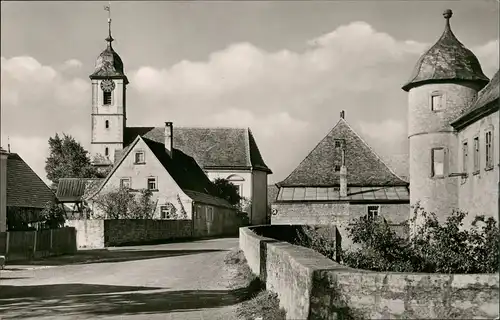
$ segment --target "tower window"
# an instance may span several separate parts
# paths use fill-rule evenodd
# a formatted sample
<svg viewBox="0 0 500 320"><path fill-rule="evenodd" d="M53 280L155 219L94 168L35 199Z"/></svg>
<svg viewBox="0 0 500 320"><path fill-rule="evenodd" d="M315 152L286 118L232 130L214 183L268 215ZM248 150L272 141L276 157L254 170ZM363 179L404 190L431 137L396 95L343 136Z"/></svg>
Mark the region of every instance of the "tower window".
<svg viewBox="0 0 500 320"><path fill-rule="evenodd" d="M111 92L103 91L103 104L106 105L111 105L111 94L112 94Z"/></svg>
<svg viewBox="0 0 500 320"><path fill-rule="evenodd" d="M434 148L436 149L432 149L432 177L443 177L444 175L444 148Z"/></svg>
<svg viewBox="0 0 500 320"><path fill-rule="evenodd" d="M444 102L443 95L439 93L433 93L431 96L431 110L434 111L440 111L444 109Z"/></svg>
<svg viewBox="0 0 500 320"><path fill-rule="evenodd" d="M463 156L462 163L463 172L465 173L467 172L468 154L468 144L467 142L463 142L462 151Z"/></svg>
<svg viewBox="0 0 500 320"><path fill-rule="evenodd" d="M105 147L105 156L108 157L109 155L109 148L107 147Z"/></svg>
<svg viewBox="0 0 500 320"><path fill-rule="evenodd" d="M478 173L480 169L479 168L480 165L479 164L480 160L479 155L479 137L475 137L474 140L474 163L473 167L474 169L474 173Z"/></svg>
<svg viewBox="0 0 500 320"><path fill-rule="evenodd" d="M106 120L105 123L105 128L108 129L109 127L109 120Z"/></svg>
<svg viewBox="0 0 500 320"><path fill-rule="evenodd" d="M493 152L492 135L492 131L487 131L485 134L485 153L486 169L489 169L493 167Z"/></svg>

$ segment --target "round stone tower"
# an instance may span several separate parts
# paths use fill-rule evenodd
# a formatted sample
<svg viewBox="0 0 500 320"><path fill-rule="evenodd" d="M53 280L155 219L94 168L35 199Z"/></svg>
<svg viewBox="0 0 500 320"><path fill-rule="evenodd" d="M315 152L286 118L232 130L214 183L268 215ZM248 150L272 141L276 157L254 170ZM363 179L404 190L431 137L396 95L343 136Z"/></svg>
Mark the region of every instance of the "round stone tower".
<svg viewBox="0 0 500 320"><path fill-rule="evenodd" d="M444 32L437 42L419 58L409 81L401 88L408 92L408 126L409 152L410 190L410 202L412 206L418 202L425 211L435 213L441 221L451 214L454 209L458 208L458 184L461 180L456 177L448 177L450 173L458 172L458 138L456 133L449 122L456 118L476 98L478 91L488 83L489 79L484 75L479 62L475 55L457 39L451 30L449 21L452 15L452 11L448 9L443 14L446 22Z"/></svg>

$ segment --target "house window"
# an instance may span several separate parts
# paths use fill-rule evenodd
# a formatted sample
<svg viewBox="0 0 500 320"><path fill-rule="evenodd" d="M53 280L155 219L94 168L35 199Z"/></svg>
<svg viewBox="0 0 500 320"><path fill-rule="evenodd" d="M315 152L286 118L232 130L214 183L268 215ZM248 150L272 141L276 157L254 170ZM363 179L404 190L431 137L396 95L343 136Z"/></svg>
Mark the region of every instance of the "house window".
<svg viewBox="0 0 500 320"><path fill-rule="evenodd" d="M440 111L444 109L444 102L443 95L438 93L435 93L431 95L431 110L434 111Z"/></svg>
<svg viewBox="0 0 500 320"><path fill-rule="evenodd" d="M131 188L131 179L129 178L121 178L120 181L120 188Z"/></svg>
<svg viewBox="0 0 500 320"><path fill-rule="evenodd" d="M109 92L103 91L103 104L106 105L111 105L111 94L113 93Z"/></svg>
<svg viewBox="0 0 500 320"><path fill-rule="evenodd" d="M135 163L137 164L141 164L145 163L145 153L143 151L139 151L135 153Z"/></svg>
<svg viewBox="0 0 500 320"><path fill-rule="evenodd" d="M467 142L463 142L462 151L463 156L462 163L462 170L465 174L467 172L468 154L468 144Z"/></svg>
<svg viewBox="0 0 500 320"><path fill-rule="evenodd" d="M334 171L337 172L339 172L341 168L340 165L335 165L334 167Z"/></svg>
<svg viewBox="0 0 500 320"><path fill-rule="evenodd" d="M148 178L147 179L147 189L150 190L157 190L157 181L156 177L150 177Z"/></svg>
<svg viewBox="0 0 500 320"><path fill-rule="evenodd" d="M109 155L109 148L107 147L105 147L105 156L108 157Z"/></svg>
<svg viewBox="0 0 500 320"><path fill-rule="evenodd" d="M432 177L440 177L444 176L444 149L442 148L434 148L436 149L432 149Z"/></svg>
<svg viewBox="0 0 500 320"><path fill-rule="evenodd" d="M172 219L173 217L172 210L172 206L160 206L160 209L161 219Z"/></svg>
<svg viewBox="0 0 500 320"><path fill-rule="evenodd" d="M372 220L376 218L379 214L380 206L376 205L377 206L368 206L367 209L367 213L368 219Z"/></svg>
<svg viewBox="0 0 500 320"><path fill-rule="evenodd" d="M243 196L243 186L240 184L236 184L237 190L237 192L239 196Z"/></svg>
<svg viewBox="0 0 500 320"><path fill-rule="evenodd" d="M487 131L485 134L485 153L486 169L489 169L493 167L493 154L492 135L492 131Z"/></svg>
<svg viewBox="0 0 500 320"><path fill-rule="evenodd" d="M479 137L475 137L474 140L474 162L473 166L474 170L474 173L478 173L480 169L479 170L480 165L479 164L480 160L479 155Z"/></svg>
<svg viewBox="0 0 500 320"><path fill-rule="evenodd" d="M107 119L105 122L105 128L108 129L109 127L109 122Z"/></svg>

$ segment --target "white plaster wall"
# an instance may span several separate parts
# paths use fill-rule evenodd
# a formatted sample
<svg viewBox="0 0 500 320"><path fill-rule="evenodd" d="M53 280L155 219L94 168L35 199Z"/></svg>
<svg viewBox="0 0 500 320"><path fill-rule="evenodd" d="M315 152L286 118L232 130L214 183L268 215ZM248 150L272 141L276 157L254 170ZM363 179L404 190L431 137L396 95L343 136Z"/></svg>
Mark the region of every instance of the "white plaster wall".
<svg viewBox="0 0 500 320"><path fill-rule="evenodd" d="M459 183L459 205L460 209L468 212L467 222L470 222L475 215L483 215L492 216L497 220L499 207L498 199L499 189L499 171L500 161L499 128L500 124L499 113L498 111L473 123L459 132L459 146L457 154L457 158L460 163L460 169L462 169L463 156L462 151L462 142L467 139L468 145L468 155L467 172L468 176L465 178L455 177ZM485 148L485 133L488 128L493 128L493 169L486 169ZM480 148L479 154L480 168L479 173L473 175L473 160L474 154L473 143L473 139L477 134L479 138Z"/></svg>
<svg viewBox="0 0 500 320"><path fill-rule="evenodd" d="M176 208L178 213L182 209L177 197L179 195L183 207L187 214L189 220L192 218L192 201L188 196L184 194L182 190L147 146L141 138L138 142L112 175L101 192L105 192L119 187L121 178L131 178L131 188L139 190L147 188L147 178L152 176L157 177L157 185L158 191L154 191L152 197L153 201L157 202L157 207L155 213L155 218L160 218L160 214L159 207L167 203L172 203ZM134 164L136 151L145 151L145 164Z"/></svg>
<svg viewBox="0 0 500 320"><path fill-rule="evenodd" d="M6 224L7 202L7 192L6 194L7 188L7 154L0 153L0 232L5 232L7 227Z"/></svg>

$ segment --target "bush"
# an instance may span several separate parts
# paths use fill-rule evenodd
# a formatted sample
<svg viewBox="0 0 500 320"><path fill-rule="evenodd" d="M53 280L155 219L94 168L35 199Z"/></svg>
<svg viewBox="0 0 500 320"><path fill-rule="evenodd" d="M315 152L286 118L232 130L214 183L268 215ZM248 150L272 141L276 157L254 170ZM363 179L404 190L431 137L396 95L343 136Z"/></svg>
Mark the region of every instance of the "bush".
<svg viewBox="0 0 500 320"><path fill-rule="evenodd" d="M342 252L342 263L351 267L376 271L411 272L442 273L495 273L499 271L499 256L500 234L497 222L492 217L476 216L469 228L463 228L463 220L468 214L461 211L455 211L448 217L444 223L440 223L435 214L425 212L418 204L414 210L414 216L409 220L410 225L417 226L412 231L411 237L397 234L385 220L381 218L373 220L364 217L355 220L348 230L349 235L354 243L361 247ZM302 237L301 245L314 249L334 261L335 237L322 235L312 227L305 227L307 237Z"/></svg>
<svg viewBox="0 0 500 320"><path fill-rule="evenodd" d="M356 220L354 224L348 231L354 243L360 244L361 248L348 251L343 254L343 262L352 267L380 271L413 272L444 273L496 273L499 269L498 261L499 231L497 223L492 217L476 216L470 228L463 228L463 220L468 214L462 211L454 211L442 225L434 214L425 212L418 204L409 223L414 226L411 237L402 237L397 235L383 219L371 220L363 218Z"/></svg>

